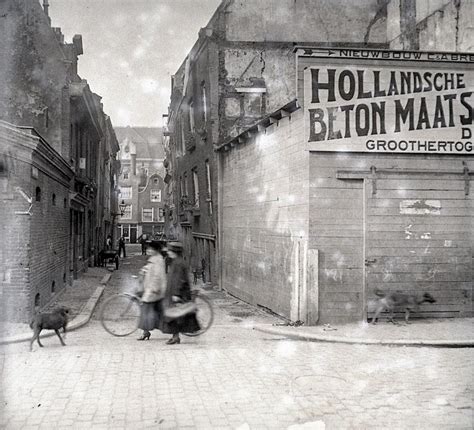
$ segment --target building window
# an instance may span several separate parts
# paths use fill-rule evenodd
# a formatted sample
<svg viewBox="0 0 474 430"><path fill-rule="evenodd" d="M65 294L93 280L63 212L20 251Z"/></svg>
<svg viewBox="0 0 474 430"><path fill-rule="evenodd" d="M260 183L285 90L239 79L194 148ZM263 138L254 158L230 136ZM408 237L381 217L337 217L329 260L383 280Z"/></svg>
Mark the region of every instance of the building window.
<svg viewBox="0 0 474 430"><path fill-rule="evenodd" d="M204 122L207 122L207 99L206 86L204 80L201 84L201 88L202 104L202 108L203 118Z"/></svg>
<svg viewBox="0 0 474 430"><path fill-rule="evenodd" d="M123 199L131 199L132 197L132 187L120 187L120 192L122 200Z"/></svg>
<svg viewBox="0 0 474 430"><path fill-rule="evenodd" d="M150 201L153 202L161 202L161 190L157 189L151 189L150 192Z"/></svg>
<svg viewBox="0 0 474 430"><path fill-rule="evenodd" d="M64 208L67 208L67 200L68 199L64 198L64 203L63 201Z"/></svg>
<svg viewBox="0 0 474 430"><path fill-rule="evenodd" d="M124 171L123 174L123 179L129 179L129 173L128 171Z"/></svg>
<svg viewBox="0 0 474 430"><path fill-rule="evenodd" d="M51 293L54 293L55 291L55 281L53 281L51 287Z"/></svg>
<svg viewBox="0 0 474 430"><path fill-rule="evenodd" d="M41 200L41 189L40 187L36 187L35 196L35 200L38 202L42 201Z"/></svg>
<svg viewBox="0 0 474 430"><path fill-rule="evenodd" d="M197 170L195 168L192 172L193 176L193 184L194 202L194 206L195 208L199 208L199 186Z"/></svg>
<svg viewBox="0 0 474 430"><path fill-rule="evenodd" d="M188 173L184 173L183 178L182 193L183 191L182 197L183 195L187 197L189 196L188 191L187 174Z"/></svg>
<svg viewBox="0 0 474 430"><path fill-rule="evenodd" d="M181 155L184 155L185 153L185 135L184 124L181 123L181 149Z"/></svg>
<svg viewBox="0 0 474 430"><path fill-rule="evenodd" d="M145 222L153 222L153 218L154 210L153 208L148 209L144 208L142 210L142 221Z"/></svg>
<svg viewBox="0 0 474 430"><path fill-rule="evenodd" d="M191 98L189 105L189 123L190 131L193 133L195 129L194 114L194 103L192 99Z"/></svg>
<svg viewBox="0 0 474 430"><path fill-rule="evenodd" d="M206 160L205 164L206 166L206 184L207 190L206 201L208 205L208 211L211 216L212 214L212 198L211 177L211 172L210 167L209 160Z"/></svg>
<svg viewBox="0 0 474 430"><path fill-rule="evenodd" d="M123 216L121 216L121 219L124 220L132 219L132 205L125 205L123 213Z"/></svg>
<svg viewBox="0 0 474 430"><path fill-rule="evenodd" d="M154 185L158 185L159 183L159 182L158 178L154 178L153 183Z"/></svg>
<svg viewBox="0 0 474 430"><path fill-rule="evenodd" d="M159 222L164 222L165 220L164 221L165 216L165 212L163 208L159 208L158 221Z"/></svg>
<svg viewBox="0 0 474 430"><path fill-rule="evenodd" d="M52 197L52 205L55 206L56 206L56 196L53 192Z"/></svg>

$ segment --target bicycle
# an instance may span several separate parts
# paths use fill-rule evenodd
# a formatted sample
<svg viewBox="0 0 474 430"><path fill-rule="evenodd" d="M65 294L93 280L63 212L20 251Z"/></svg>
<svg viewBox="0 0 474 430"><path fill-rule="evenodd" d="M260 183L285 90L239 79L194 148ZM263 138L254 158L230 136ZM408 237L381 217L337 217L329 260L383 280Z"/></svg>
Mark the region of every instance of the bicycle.
<svg viewBox="0 0 474 430"><path fill-rule="evenodd" d="M129 292L125 292L113 296L109 298L103 303L100 313L100 321L105 330L111 335L119 337L125 337L135 332L138 328L141 310L140 309L142 303L140 296ZM192 333L181 333L187 336L197 336L206 332L212 325L214 318L214 311L210 300L196 290L191 290L191 296L195 306L196 317L201 327L199 331Z"/></svg>

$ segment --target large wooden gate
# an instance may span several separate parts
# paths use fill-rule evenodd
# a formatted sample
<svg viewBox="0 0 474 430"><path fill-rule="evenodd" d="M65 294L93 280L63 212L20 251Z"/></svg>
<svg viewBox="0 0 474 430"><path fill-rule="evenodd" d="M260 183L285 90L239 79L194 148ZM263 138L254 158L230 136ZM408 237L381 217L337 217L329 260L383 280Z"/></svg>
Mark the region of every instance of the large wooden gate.
<svg viewBox="0 0 474 430"><path fill-rule="evenodd" d="M392 170L378 171L374 169L365 179L365 272L365 287L368 317L373 314L372 299L376 298L373 291L378 288L384 291L398 291L421 294L428 291L436 298L436 304L423 304L417 316L443 317L472 316L472 268L474 233L474 207L473 190L469 189L469 172L439 171Z"/></svg>

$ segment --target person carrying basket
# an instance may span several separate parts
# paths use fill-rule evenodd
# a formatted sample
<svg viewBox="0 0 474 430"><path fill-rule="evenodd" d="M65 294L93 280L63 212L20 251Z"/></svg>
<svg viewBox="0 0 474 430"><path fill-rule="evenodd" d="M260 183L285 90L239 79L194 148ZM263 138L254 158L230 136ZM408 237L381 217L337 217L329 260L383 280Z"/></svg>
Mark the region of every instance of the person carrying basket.
<svg viewBox="0 0 474 430"><path fill-rule="evenodd" d="M200 331L200 326L196 317L195 306L192 300L189 273L187 265L182 257L183 247L181 242L170 242L167 244L168 254L171 260L168 275L166 293L163 301L164 311L164 318L162 328L163 333L168 333L173 335L166 343L169 344L179 344L180 340L179 333L192 333Z"/></svg>
<svg viewBox="0 0 474 430"><path fill-rule="evenodd" d="M143 292L141 300L142 302L139 326L143 331L142 336L137 340L149 340L151 335L150 331L156 328L161 330L163 323L163 301L165 297L167 285L164 257L163 254L166 254L166 249L161 242L152 241L149 246L151 255L146 266L142 269L141 274L143 278Z"/></svg>

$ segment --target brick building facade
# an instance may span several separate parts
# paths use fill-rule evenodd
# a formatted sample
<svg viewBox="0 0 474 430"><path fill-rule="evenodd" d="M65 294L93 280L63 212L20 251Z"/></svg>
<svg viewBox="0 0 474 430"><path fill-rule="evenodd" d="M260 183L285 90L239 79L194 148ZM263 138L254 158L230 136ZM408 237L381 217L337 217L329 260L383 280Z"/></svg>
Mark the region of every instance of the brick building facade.
<svg viewBox="0 0 474 430"><path fill-rule="evenodd" d="M123 235L127 242L134 243L145 233L149 237L161 234L164 230L164 201L163 197L164 191L164 169L163 165L164 153L162 138L162 130L158 128L134 127L116 127L115 129L121 150L118 155L121 165L121 172L118 178L119 192L118 198L126 204L124 216L119 217L117 221L117 238Z"/></svg>
<svg viewBox="0 0 474 430"><path fill-rule="evenodd" d="M217 248L219 225L217 214L218 199L219 169L214 152L215 146L238 134L257 120L281 106L294 96L296 83L294 78L295 58L292 52L295 43L320 44L345 44L357 46L366 43L376 47L385 42L383 19L370 23L380 10L377 0L360 1L349 9L346 1L268 0L256 2L239 2L232 0L223 0L205 28L201 29L198 40L177 72L172 78L172 92L168 120L169 141L167 158L168 172L172 179L167 190L168 207L167 229L184 242L187 256L192 266L202 266L203 260L207 271L207 278L216 283L219 277L218 269L221 265L218 259ZM337 27L335 23L345 21L349 24ZM321 15L325 21L321 25Z"/></svg>
<svg viewBox="0 0 474 430"><path fill-rule="evenodd" d="M0 247L2 272L2 287L0 296L2 305L2 319L11 320L27 318L34 306L44 306L51 297L65 286L68 280L69 193L69 184L74 172L55 150L31 128L15 127L0 121L1 162L2 203L0 211L2 222L2 246Z"/></svg>
<svg viewBox="0 0 474 430"><path fill-rule="evenodd" d="M109 118L104 114L100 97L91 91L86 81L77 74L77 57L83 53L81 35L74 36L72 43L66 43L60 29L51 27L46 1L43 9L37 0L8 0L0 3L0 14L7 18L0 21L0 55L5 60L0 63L0 118L3 122L0 149L4 170L3 183L4 189L2 209L8 222L4 224L6 239L2 245L2 290L7 308L1 316L27 322L34 308L46 305L60 290L97 261L98 253L104 246L112 218L112 213L116 211L115 172L118 166L115 157L118 146Z"/></svg>

